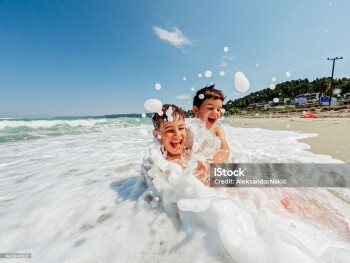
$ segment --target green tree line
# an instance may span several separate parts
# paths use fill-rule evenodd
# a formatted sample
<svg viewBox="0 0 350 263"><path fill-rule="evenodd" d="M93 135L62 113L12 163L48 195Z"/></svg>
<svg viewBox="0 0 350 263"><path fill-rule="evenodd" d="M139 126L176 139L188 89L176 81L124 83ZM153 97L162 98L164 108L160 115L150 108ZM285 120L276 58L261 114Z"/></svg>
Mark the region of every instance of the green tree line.
<svg viewBox="0 0 350 263"><path fill-rule="evenodd" d="M276 85L274 89L266 88L262 90L252 93L242 98L234 100L229 100L224 106L225 110L231 113L239 112L246 107L251 104L256 103L266 103L273 100L275 98L287 98L294 99L298 95L308 93L319 92L325 96L329 97L331 92L331 79L327 77L322 78L318 78L311 82L307 79L301 79L283 82ZM350 92L350 79L346 78L339 79L333 79L333 91L337 89L341 90L340 94L344 94Z"/></svg>

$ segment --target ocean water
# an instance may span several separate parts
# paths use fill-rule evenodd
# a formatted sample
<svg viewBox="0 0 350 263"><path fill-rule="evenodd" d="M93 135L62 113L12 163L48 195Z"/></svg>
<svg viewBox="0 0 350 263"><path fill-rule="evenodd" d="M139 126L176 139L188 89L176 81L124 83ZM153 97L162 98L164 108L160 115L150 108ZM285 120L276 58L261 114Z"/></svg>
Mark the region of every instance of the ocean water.
<svg viewBox="0 0 350 263"><path fill-rule="evenodd" d="M343 188L301 189L233 189L227 192L209 192L189 179L183 180L179 177L168 185L173 194L164 197L164 203L153 206L139 203L133 196L134 186L140 174L143 158L148 154L149 144L152 140L152 126L149 118L103 118L63 119L25 120L0 120L0 236L1 252L24 252L32 254L32 258L22 262L222 262L347 262L350 257L350 232L349 228L350 208L350 190ZM330 156L314 154L308 151L309 145L296 141L317 134L303 134L290 131L272 131L260 129L236 128L222 123L231 149L232 160L239 162L296 162L341 163ZM286 209L281 205L287 196L292 205ZM195 187L199 191L188 191L184 184Z"/></svg>

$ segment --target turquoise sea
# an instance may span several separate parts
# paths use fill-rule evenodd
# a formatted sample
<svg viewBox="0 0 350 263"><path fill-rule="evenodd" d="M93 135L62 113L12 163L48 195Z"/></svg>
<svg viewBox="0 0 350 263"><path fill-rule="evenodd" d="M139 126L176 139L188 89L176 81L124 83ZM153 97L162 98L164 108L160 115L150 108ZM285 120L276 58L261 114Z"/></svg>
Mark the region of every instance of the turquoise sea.
<svg viewBox="0 0 350 263"><path fill-rule="evenodd" d="M44 118L0 118L0 143L21 141L24 140L29 140L66 135L93 132L108 126L123 127L146 124L151 124L150 114L147 114L147 118L142 118L141 114L119 114L115 115L78 117L66 117Z"/></svg>

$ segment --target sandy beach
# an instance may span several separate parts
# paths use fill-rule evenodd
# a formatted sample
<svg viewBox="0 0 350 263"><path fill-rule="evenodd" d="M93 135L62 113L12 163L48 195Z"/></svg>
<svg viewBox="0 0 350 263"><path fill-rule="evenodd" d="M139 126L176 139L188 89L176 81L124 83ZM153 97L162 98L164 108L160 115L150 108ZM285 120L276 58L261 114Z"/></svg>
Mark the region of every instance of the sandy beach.
<svg viewBox="0 0 350 263"><path fill-rule="evenodd" d="M319 134L315 137L299 140L311 146L310 151L314 153L321 154L330 155L334 158L341 160L347 163L350 163L350 118L345 116L334 118L330 117L316 118L312 119L306 118L301 118L297 114L290 117L283 116L281 115L268 117L263 115L256 116L245 116L229 117L225 119L227 122L236 127L251 128L259 128L271 130L289 130L304 133L310 133Z"/></svg>

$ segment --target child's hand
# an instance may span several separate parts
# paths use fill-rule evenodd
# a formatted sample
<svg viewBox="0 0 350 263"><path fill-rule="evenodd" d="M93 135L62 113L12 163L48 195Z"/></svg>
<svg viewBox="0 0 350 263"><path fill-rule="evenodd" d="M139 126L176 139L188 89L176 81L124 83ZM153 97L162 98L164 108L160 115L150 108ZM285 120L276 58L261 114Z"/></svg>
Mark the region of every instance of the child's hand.
<svg viewBox="0 0 350 263"><path fill-rule="evenodd" d="M209 183L210 179L209 177L210 173L209 165L208 163L204 163L204 165L202 162L198 161L197 166L195 170L195 175L196 173L197 179L198 179L207 186L209 186L210 182Z"/></svg>

